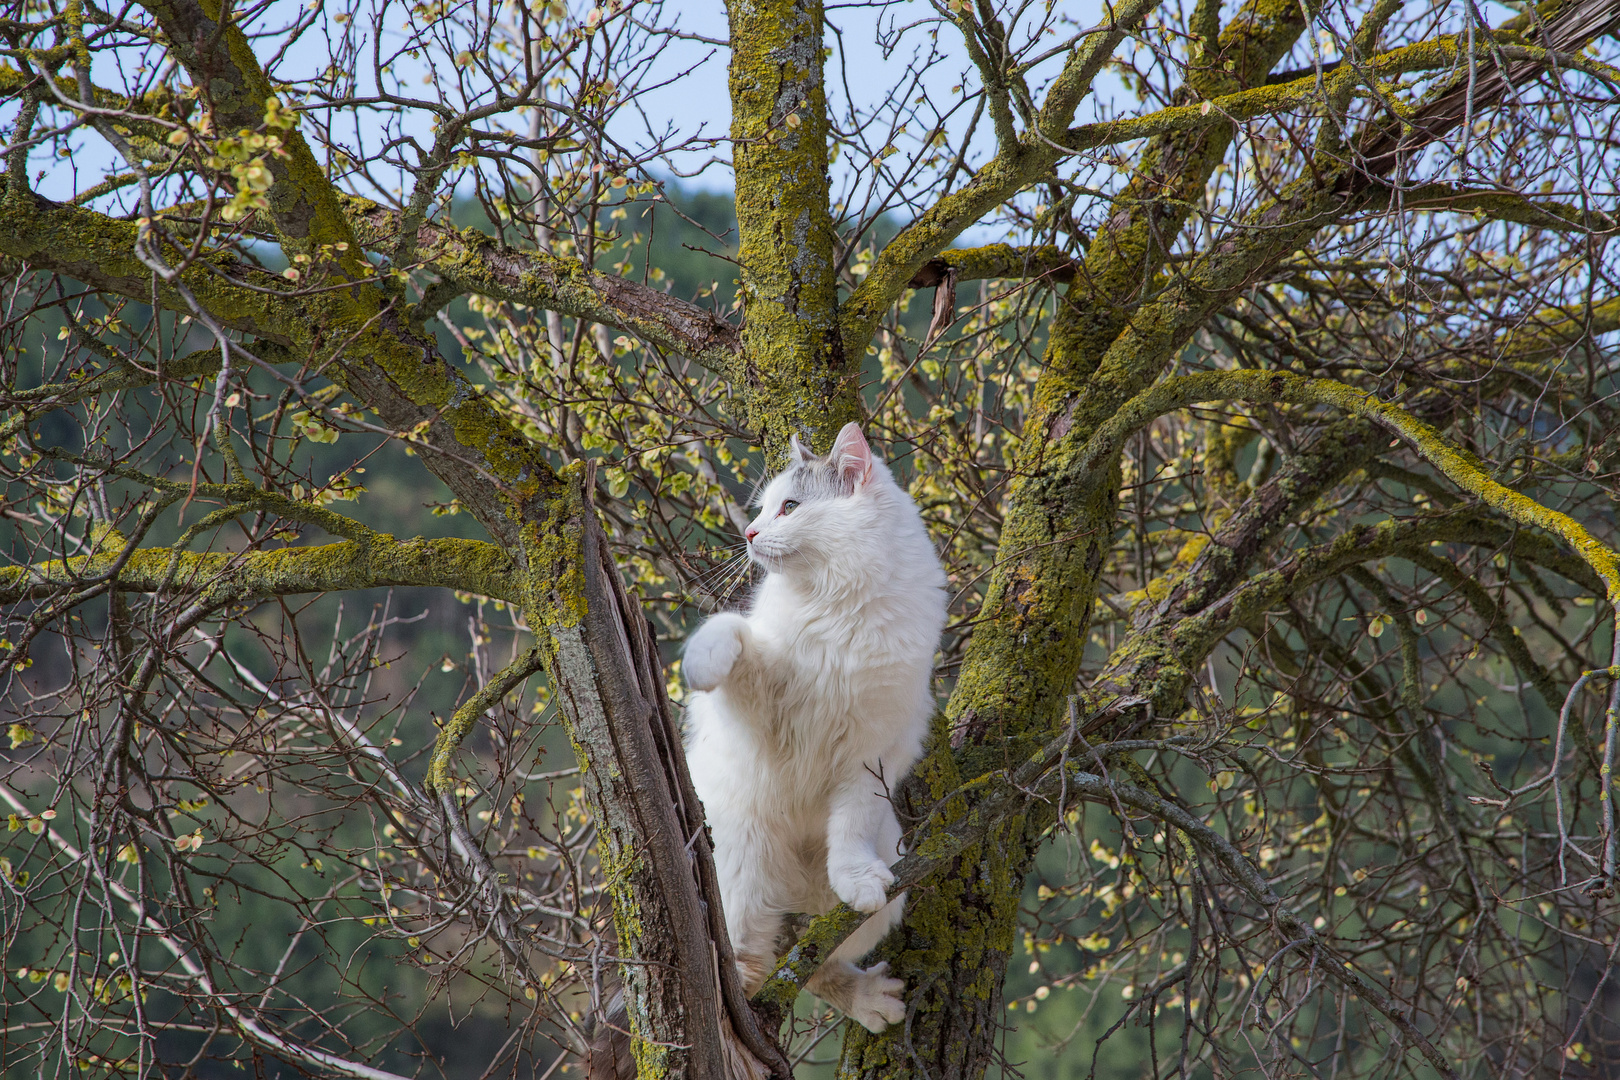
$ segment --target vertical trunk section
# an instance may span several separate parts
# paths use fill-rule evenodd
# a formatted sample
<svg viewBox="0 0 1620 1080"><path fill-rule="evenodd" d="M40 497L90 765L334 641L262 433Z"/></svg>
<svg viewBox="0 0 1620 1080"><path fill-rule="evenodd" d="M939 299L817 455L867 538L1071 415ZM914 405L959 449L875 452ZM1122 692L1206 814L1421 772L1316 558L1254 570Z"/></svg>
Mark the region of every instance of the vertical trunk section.
<svg viewBox="0 0 1620 1080"><path fill-rule="evenodd" d="M613 905L622 983L637 1080L761 1080L770 1075L787 1080L788 1067L778 1047L759 1027L735 975L719 910L713 863L700 805L688 779L677 726L664 690L661 664L645 616L624 588L593 512L581 493L578 520L580 575L566 583L584 603L576 607L564 593L553 598L548 608L581 612L575 627L551 627L553 680L581 764L590 804L599 816L599 852Z"/></svg>
<svg viewBox="0 0 1620 1080"><path fill-rule="evenodd" d="M860 419L859 383L860 357L845 357L838 328L834 230L829 208L828 157L829 130L823 79L823 8L819 0L738 0L730 5L732 131L744 310L743 418L773 462L784 460L789 436L796 432L824 450L842 423Z"/></svg>
<svg viewBox="0 0 1620 1080"><path fill-rule="evenodd" d="M659 742L660 704L657 687L643 677L645 634L640 613L626 602L581 488L568 530L579 545L570 554L578 570L561 578L557 595L528 606L534 611L575 611L578 622L546 627L555 651L548 666L580 762L590 804L598 819L598 848L613 906L624 991L638 1076L646 1080L720 1076L723 1058L717 1021L720 1005L717 973L692 864L685 851L681 809Z"/></svg>

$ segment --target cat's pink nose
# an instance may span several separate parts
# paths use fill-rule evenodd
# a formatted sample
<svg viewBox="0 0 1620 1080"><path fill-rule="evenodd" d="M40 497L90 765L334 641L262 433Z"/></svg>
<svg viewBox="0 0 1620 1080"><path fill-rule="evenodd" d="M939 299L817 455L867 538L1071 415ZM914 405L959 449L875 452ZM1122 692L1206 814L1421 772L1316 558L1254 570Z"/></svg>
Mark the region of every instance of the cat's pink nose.
<svg viewBox="0 0 1620 1080"><path fill-rule="evenodd" d="M751 526L745 530L745 537L747 541L751 543L758 534L760 530L756 527Z"/></svg>

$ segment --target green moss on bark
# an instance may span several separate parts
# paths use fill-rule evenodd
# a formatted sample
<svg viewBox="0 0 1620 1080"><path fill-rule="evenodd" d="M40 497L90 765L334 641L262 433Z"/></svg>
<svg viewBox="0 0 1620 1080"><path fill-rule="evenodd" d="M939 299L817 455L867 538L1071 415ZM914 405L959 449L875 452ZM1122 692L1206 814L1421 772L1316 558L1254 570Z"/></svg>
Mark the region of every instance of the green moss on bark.
<svg viewBox="0 0 1620 1080"><path fill-rule="evenodd" d="M860 419L859 380L862 353L847 355L838 327L833 228L829 205L828 162L829 133L823 77L823 8L819 0L742 0L729 6L731 53L730 81L742 298L747 316L744 332L744 420L776 463L785 460L789 436L796 433L823 450L843 423Z"/></svg>

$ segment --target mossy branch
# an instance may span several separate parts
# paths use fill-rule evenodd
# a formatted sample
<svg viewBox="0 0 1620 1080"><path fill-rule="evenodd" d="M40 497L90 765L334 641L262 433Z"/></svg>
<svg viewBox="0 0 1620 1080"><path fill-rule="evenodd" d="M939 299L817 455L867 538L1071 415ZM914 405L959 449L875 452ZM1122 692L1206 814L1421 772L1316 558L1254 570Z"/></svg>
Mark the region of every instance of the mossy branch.
<svg viewBox="0 0 1620 1080"><path fill-rule="evenodd" d="M1609 233L1620 227L1620 216L1600 209L1584 209L1575 205L1548 200L1535 200L1513 191L1471 189L1462 185L1434 183L1418 186L1401 194L1398 203L1404 210L1428 210L1459 213L1557 231L1575 231Z"/></svg>
<svg viewBox="0 0 1620 1080"><path fill-rule="evenodd" d="M1354 186L1371 184L1394 168L1401 156L1409 156L1460 125L1467 117L1501 102L1523 75L1541 65L1580 71L1614 84L1620 76L1612 67L1578 55L1589 41L1614 27L1615 13L1611 0L1545 0L1494 29L1484 29L1485 40L1494 62L1487 65L1476 64L1472 57L1463 57L1450 76L1433 86L1418 105L1392 121L1382 116L1365 126L1356 149L1363 168L1351 179Z"/></svg>
<svg viewBox="0 0 1620 1080"><path fill-rule="evenodd" d="M229 251L206 251L183 267L174 281L159 279L134 254L140 230L136 223L75 206L56 203L30 192L0 202L0 254L22 259L38 269L59 273L97 289L144 303L156 302L168 310L189 313L190 308L175 286L184 285L222 326L285 345L294 341L294 328L288 324L296 307L285 279L246 262Z"/></svg>
<svg viewBox="0 0 1620 1080"><path fill-rule="evenodd" d="M427 789L442 796L449 795L454 786L450 769L455 753L483 715L498 704L504 697L543 667L545 655L540 648L532 648L495 674L474 696L457 708L449 722L444 725L436 739L425 782Z"/></svg>
<svg viewBox="0 0 1620 1080"><path fill-rule="evenodd" d="M992 244L974 248L948 249L923 264L907 285L914 289L937 287L945 281L947 274L954 272L958 281L986 279L1018 279L1041 278L1062 284L1073 280L1076 266L1072 258L1055 245L1023 246Z"/></svg>
<svg viewBox="0 0 1620 1080"><path fill-rule="evenodd" d="M1191 131L1220 124L1250 120L1306 106L1320 106L1370 78L1381 81L1419 72L1450 70L1464 61L1465 39L1458 35L1447 35L1373 56L1360 65L1339 67L1319 78L1314 73L1288 82L1261 86L1224 94L1196 104L1173 106L1140 116L1083 125L1068 130L1062 145L1076 153L1107 145L1115 145L1174 132ZM1506 57L1534 64L1557 64L1613 83L1620 82L1620 71L1597 62L1527 46L1504 45L1502 52Z"/></svg>
<svg viewBox="0 0 1620 1080"><path fill-rule="evenodd" d="M752 431L771 463L785 462L792 434L819 449L828 448L842 424L862 418L860 375L867 342L852 343L840 332L838 270L828 170L832 135L824 77L825 12L822 0L760 0L726 7L732 49L729 70L740 290L745 315L743 337L748 360L739 373L736 423Z"/></svg>
<svg viewBox="0 0 1620 1080"><path fill-rule="evenodd" d="M189 482L154 475L113 463L95 460L59 449L39 448L40 454L85 468L102 471L145 486L172 500L197 497L219 500L235 506L237 514L252 509L270 512L288 520L314 525L335 536L343 537L364 546L381 541L392 541L392 537L372 529L363 523L316 504L298 499L284 493L256 486L246 479L230 483Z"/></svg>
<svg viewBox="0 0 1620 1080"><path fill-rule="evenodd" d="M1191 675L1219 642L1237 629L1262 623L1271 611L1309 587L1370 561L1396 555L1417 560L1432 543L1471 542L1497 531L1483 507L1469 505L1444 513L1358 526L1323 544L1302 548L1258 573L1242 575L1242 566L1219 558L1212 564L1189 558L1188 568L1151 582L1130 630L1115 649L1093 685L1101 690L1139 694L1152 701L1156 713L1171 714L1182 708ZM1239 581L1225 595L1209 598L1211 579ZM1199 555L1217 545L1205 542Z"/></svg>
<svg viewBox="0 0 1620 1080"><path fill-rule="evenodd" d="M367 546L351 542L238 553L177 553L170 547L144 548L132 553L118 572L113 588L127 592L157 592L172 588L196 593L207 606L250 602L270 597L379 587L418 586L447 588L517 604L521 600L513 586L512 562L497 546L481 541L457 539L414 539L400 542L381 534ZM42 599L108 572L122 552L104 552L34 565L0 568L0 603L14 603L23 599Z"/></svg>
<svg viewBox="0 0 1620 1080"><path fill-rule="evenodd" d="M1173 642L1183 668L1191 671L1217 642L1236 627L1249 624L1285 600L1318 583L1367 562L1397 555L1412 557L1434 543L1469 542L1477 535L1483 512L1476 506L1465 506L1455 511L1406 519L1395 519L1354 527L1329 542L1298 550L1272 567L1249 577L1237 588L1199 612L1168 624L1154 624L1148 634L1128 634L1114 655L1123 658L1143 650L1145 640ZM1178 685L1172 688L1137 689L1152 694L1160 708L1171 708L1186 689ZM1150 595L1169 586L1156 582L1149 584ZM1129 677L1125 682L1136 686L1141 680ZM1157 643L1147 651L1157 653ZM1114 683L1117 675L1103 679Z"/></svg>
<svg viewBox="0 0 1620 1080"><path fill-rule="evenodd" d="M1369 77L1386 80L1408 73L1450 69L1458 60L1461 39L1456 35L1448 35L1429 41L1402 47L1370 58L1360 65L1339 67L1319 78L1315 72L1285 82L1253 87L1211 97L1205 101L1169 107L1139 116L1082 125L1070 129L1060 138L1064 147L1075 153L1103 146L1253 119L1301 107L1318 105Z"/></svg>
<svg viewBox="0 0 1620 1080"><path fill-rule="evenodd" d="M1110 472L1108 464L1123 448L1124 439L1159 415L1188 405L1215 400L1242 400L1286 404L1330 406L1371 421L1407 442L1413 449L1453 483L1519 524L1544 529L1563 539L1603 581L1610 604L1620 604L1620 557L1572 517L1544 506L1496 481L1476 457L1446 440L1440 432L1407 411L1343 383L1274 371L1214 371L1170 378L1135 397L1100 428L1085 450L1083 474L1096 478Z"/></svg>
<svg viewBox="0 0 1620 1080"><path fill-rule="evenodd" d="M93 86L90 101L80 103L93 108L117 113L119 123L147 143L162 148L165 156L173 156L163 141L176 127L181 115L194 107L194 103L178 97L168 85L160 84L135 98ZM44 81L43 77L23 72L7 64L0 64L0 99L15 97ZM55 97L48 96L43 100L54 103L64 100L77 103L80 89L76 80L60 74L50 81Z"/></svg>

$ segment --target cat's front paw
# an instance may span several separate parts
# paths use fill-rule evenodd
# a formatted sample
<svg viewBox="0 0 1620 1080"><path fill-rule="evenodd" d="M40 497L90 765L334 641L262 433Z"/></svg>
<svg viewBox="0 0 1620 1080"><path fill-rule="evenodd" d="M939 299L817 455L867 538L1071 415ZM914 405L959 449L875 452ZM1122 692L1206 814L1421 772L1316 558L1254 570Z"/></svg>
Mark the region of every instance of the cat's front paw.
<svg viewBox="0 0 1620 1080"><path fill-rule="evenodd" d="M688 685L694 690L707 691L715 689L730 673L742 651L746 623L739 615L723 613L712 617L701 625L688 640L684 654L683 669Z"/></svg>
<svg viewBox="0 0 1620 1080"><path fill-rule="evenodd" d="M870 1031L880 1033L890 1025L901 1021L905 1015L905 1007L901 996L905 985L903 981L888 976L889 965L886 961L860 971L848 1015Z"/></svg>
<svg viewBox="0 0 1620 1080"><path fill-rule="evenodd" d="M887 888L894 880L894 875L884 863L874 860L867 863L835 869L830 876L833 889L841 901L858 911L875 912L887 903Z"/></svg>

